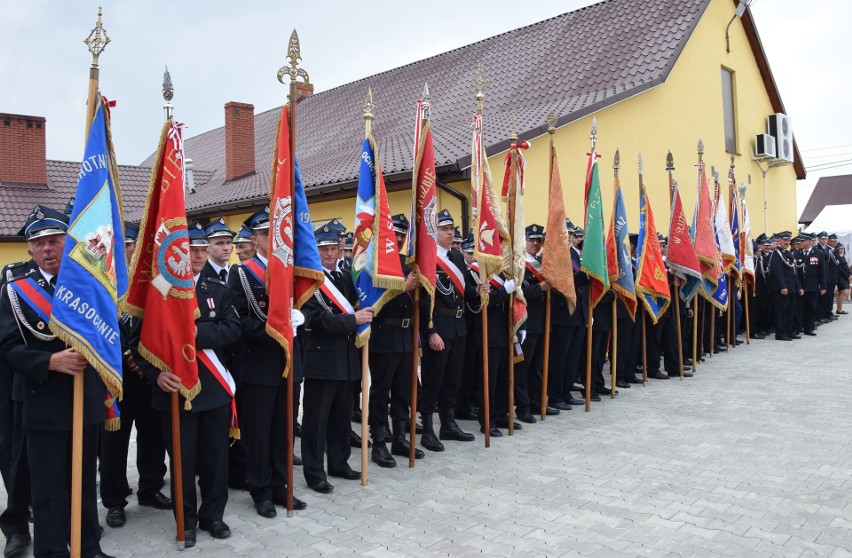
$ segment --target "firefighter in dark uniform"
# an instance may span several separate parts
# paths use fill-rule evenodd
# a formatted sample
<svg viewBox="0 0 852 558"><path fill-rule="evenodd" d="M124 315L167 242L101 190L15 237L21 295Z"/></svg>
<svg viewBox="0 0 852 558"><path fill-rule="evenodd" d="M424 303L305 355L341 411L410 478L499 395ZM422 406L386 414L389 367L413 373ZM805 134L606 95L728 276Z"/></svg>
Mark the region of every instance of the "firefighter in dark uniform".
<svg viewBox="0 0 852 558"><path fill-rule="evenodd" d="M788 341L800 338L793 330L795 306L794 302L799 293L799 286L793 254L787 249L792 235L789 231L784 231L775 235L779 243L771 255L769 262L770 288L772 296L775 336L776 340Z"/></svg>
<svg viewBox="0 0 852 558"><path fill-rule="evenodd" d="M823 244L826 263L826 276L827 280L825 293L822 297L822 304L824 319L828 321L833 321L837 319L833 312L835 298L835 294L839 280L839 260L837 256L835 248L837 244L837 235L833 233L828 235L825 240L826 244ZM819 243L822 244L822 238Z"/></svg>
<svg viewBox="0 0 852 558"><path fill-rule="evenodd" d="M252 242L251 237L253 236L251 229L243 225L234 238L233 245L238 257L241 262L247 260L255 255L256 251Z"/></svg>
<svg viewBox="0 0 852 558"><path fill-rule="evenodd" d="M551 288L541 274L541 260L539 255L545 232L541 225L531 224L525 228L526 243L524 256L526 269L521 287L527 306L526 334L522 346L524 360L515 365L515 401L518 420L527 423L536 423L536 418L532 415L540 411L542 372L542 363L544 352L544 336L546 292Z"/></svg>
<svg viewBox="0 0 852 558"><path fill-rule="evenodd" d="M400 256L403 272L406 276L405 292L388 301L372 321L369 345L369 355L371 382L369 404L369 422L372 441L371 459L381 467L396 467L396 462L391 454L405 457L409 456L409 444L406 438L407 422L410 416L411 380L413 342L412 337L413 299L410 293L420 287L419 277L404 264L405 256ZM409 226L408 220L403 213L391 217L398 247L402 248ZM392 444L389 453L385 442L388 432L388 411L390 403L390 420L393 429ZM425 453L415 448L415 458L423 458Z"/></svg>
<svg viewBox="0 0 852 558"><path fill-rule="evenodd" d="M754 296L751 301L750 324L752 338L761 339L768 335L771 328L772 321L770 310L771 293L769 287L769 259L772 254L772 238L768 237L763 233L756 238L759 248L754 254L755 270Z"/></svg>
<svg viewBox="0 0 852 558"><path fill-rule="evenodd" d="M372 307L354 309L357 298L351 275L341 272L337 266L340 256L339 234L328 225L323 225L315 234L326 283L301 309L307 315L303 341L305 378L303 419L301 440L304 477L309 487L320 493L330 493L334 488L328 481L324 465L327 453L328 475L353 480L360 479L360 472L352 469L348 463L351 451L350 442L353 386L360 380L359 354L353 342L358 326L372 321Z"/></svg>
<svg viewBox="0 0 852 558"><path fill-rule="evenodd" d="M418 406L423 426L421 445L431 451L445 451L441 440L474 441L474 436L461 430L455 420L455 412L463 365L467 331L464 316L465 299L472 299L477 296L475 284L469 273L465 273L466 266L461 252L451 249L454 221L448 210L444 209L437 214L437 249L439 262L437 266L434 309L431 327L428 320L430 297L424 290L421 294L421 324L423 356L421 362L421 379L422 387ZM441 420L440 439L434 434L433 415L437 409Z"/></svg>
<svg viewBox="0 0 852 558"><path fill-rule="evenodd" d="M228 451L229 429L232 425L232 396L219 381L217 374L233 390L233 380L226 368L211 370L198 359L198 372L201 390L191 402L191 410L186 410L184 402L180 403L180 440L182 456L183 490L186 547L194 546L196 541L196 527L209 532L214 538L228 538L231 532L223 517L228 497ZM200 223L196 222L189 226L192 271L195 275L195 289L200 316L196 321L196 347L198 352L208 349L213 350L221 364L225 359L225 348L240 338L240 322L226 284L219 279L202 273L207 261L208 240ZM152 407L161 412L161 425L167 448L172 458L170 395L180 387L180 377L169 372L146 372L159 389L153 389ZM197 506L195 479L197 470L202 499L201 506ZM169 468L175 468L173 460Z"/></svg>
<svg viewBox="0 0 852 558"><path fill-rule="evenodd" d="M816 320L820 313L820 297L826 292L827 274L827 267L823 251L814 247L814 238L804 232L801 236L803 242L800 250L794 255L801 262L802 279L801 288L803 292L802 322L805 335L815 336Z"/></svg>
<svg viewBox="0 0 852 558"><path fill-rule="evenodd" d="M246 452L246 471L248 487L258 514L269 519L276 516L276 505L286 507L286 429L288 419L286 415L286 380L283 375L286 365L286 356L281 345L265 331L269 306L269 297L266 286L267 252L270 226L268 208L262 208L249 217L245 223L252 231L257 254L232 270L229 287L242 324L241 363L238 406L241 436ZM302 374L301 350L298 344L298 336L294 336L294 342L290 352L293 357L294 388L299 385ZM291 317L294 329L304 322L303 313L294 309ZM307 506L294 496L294 509L301 510ZM294 390L294 402L300 395Z"/></svg>
<svg viewBox="0 0 852 558"><path fill-rule="evenodd" d="M224 219L220 217L208 224L205 229L205 233L210 244L208 248L208 260L203 271L203 275L208 276L212 276L227 284L230 270L230 258L233 247L233 240L235 233L229 229Z"/></svg>
<svg viewBox="0 0 852 558"><path fill-rule="evenodd" d="M100 493L102 502L107 511L106 522L109 527L120 527L126 523L125 509L127 496L132 493L127 478L127 461L131 432L135 423L137 444L136 463L139 479L137 494L139 505L163 509L172 509L172 500L161 493L167 469L165 463L165 448L157 415L151 411L152 388L143 375L142 369L151 365L138 354L139 336L141 332L141 320L124 313L119 322L124 360L122 373L123 383L123 398L119 404L120 416L120 428L116 431L101 430L100 480ZM134 252L138 235L138 225L125 223L125 254L129 264Z"/></svg>
<svg viewBox="0 0 852 558"><path fill-rule="evenodd" d="M481 358L481 352L476 350L476 340L475 335L465 335L464 365L458 391L455 418L459 420L477 420L478 414L477 394L482 377ZM467 270L474 260L474 237L472 231L462 244L462 252L466 266L462 271L466 278ZM464 313L465 327L468 332L475 332L475 321L479 319L479 315L474 312L470 302L465 301L466 309Z"/></svg>
<svg viewBox="0 0 852 558"><path fill-rule="evenodd" d="M84 378L82 470L81 553L86 558L104 556L99 545L100 528L98 522L96 480L96 462L98 446L98 432L105 417L104 386L95 369L88 365L84 357L51 334L47 326L50 303L63 254L68 217L60 212L43 206L35 206L19 234L27 238L30 261L14 270L15 274L0 292L0 352L4 365L19 376L16 381L23 396L22 423L30 473L34 532L34 555L39 556L68 556L71 489L71 437L74 376L82 374ZM29 545L29 536L17 531L7 544L4 555L18 555Z"/></svg>

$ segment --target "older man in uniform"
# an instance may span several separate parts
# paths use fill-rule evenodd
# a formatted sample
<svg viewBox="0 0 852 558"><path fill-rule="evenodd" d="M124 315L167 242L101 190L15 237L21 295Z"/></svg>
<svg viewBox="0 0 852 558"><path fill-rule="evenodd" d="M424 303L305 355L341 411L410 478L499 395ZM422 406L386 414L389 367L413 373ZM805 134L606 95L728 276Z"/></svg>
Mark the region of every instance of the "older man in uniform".
<svg viewBox="0 0 852 558"><path fill-rule="evenodd" d="M161 493L166 472L165 457L166 452L158 419L151 409L152 388L144 376L142 369L152 366L140 356L138 349L142 320L123 313L119 323L124 354L123 379L123 398L119 404L121 423L117 431L102 430L101 435L100 478L100 491L102 503L107 509L106 524L111 527L120 527L126 523L125 507L127 503L126 497L132 493L127 478L127 461L131 432L135 423L137 444L136 463L139 479L137 494L139 505L163 509L172 509L172 500ZM125 223L125 254L129 265L136 247L138 236L138 224Z"/></svg>
<svg viewBox="0 0 852 558"><path fill-rule="evenodd" d="M241 263L255 256L256 251L252 239L252 230L243 224L240 230L233 239L233 246Z"/></svg>
<svg viewBox="0 0 852 558"><path fill-rule="evenodd" d="M448 210L444 209L437 214L437 269L433 318L430 326L428 312L431 297L424 291L421 296L421 328L424 338L421 368L422 387L419 406L423 428L420 444L431 451L439 452L445 449L441 440L472 441L474 436L461 430L454 419L463 364L467 331L464 319L464 300L476 296L476 286L469 274L465 274L466 265L460 252L452 250L453 229L454 221ZM434 431L433 414L437 409L441 420L440 440Z"/></svg>
<svg viewBox="0 0 852 558"><path fill-rule="evenodd" d="M266 332L269 297L266 286L266 270L268 262L269 215L268 208L262 208L248 218L244 224L252 230L256 254L232 270L229 286L242 326L240 385L241 397L238 404L242 439L246 450L246 467L247 483L258 514L269 519L276 516L275 505L286 506L286 430L288 419L286 409L286 382L283 375L286 365L286 356L281 345ZM302 374L301 350L296 335L290 353L293 359L294 388L299 385ZM302 312L293 309L293 330L304 322ZM294 497L294 509L301 510L307 506L300 500ZM294 391L294 402L300 396Z"/></svg>
<svg viewBox="0 0 852 558"><path fill-rule="evenodd" d="M776 340L788 341L801 338L793 331L795 305L794 300L799 294L799 286L793 254L787 249L792 235L788 230L775 234L778 243L769 260L770 288L772 296L775 336Z"/></svg>
<svg viewBox="0 0 852 558"><path fill-rule="evenodd" d="M83 374L84 394L82 466L81 551L85 558L105 556L99 546L100 529L98 522L96 482L98 431L105 416L104 396L105 388L97 373L83 356L54 336L47 327L56 278L63 255L68 218L61 212L39 205L30 213L20 234L28 240L28 253L32 258L25 266L19 267L0 293L0 352L5 366L14 371L23 399L21 416L30 473L34 529L34 555L39 556L68 556L71 489L71 439L74 376ZM4 552L6 556L19 554L29 545L29 536L19 531L9 541Z"/></svg>
<svg viewBox="0 0 852 558"><path fill-rule="evenodd" d="M305 374L304 409L301 440L304 476L309 487L319 493L329 494L334 487L328 482L324 464L327 453L328 475L353 480L360 478L360 472L352 469L348 463L351 451L350 442L353 386L360 378L360 363L354 341L358 326L372 321L372 306L355 310L357 297L351 276L340 271L337 266L340 256L339 234L326 224L314 233L325 275L325 283L303 307L307 322L304 332L304 366Z"/></svg>
<svg viewBox="0 0 852 558"><path fill-rule="evenodd" d="M827 280L826 287L826 291L821 300L824 316L827 321L833 321L837 319L833 312L835 293L839 280L839 260L837 256L835 248L837 244L837 235L833 233L827 236L824 246L824 251L826 263L826 276Z"/></svg>
<svg viewBox="0 0 852 558"><path fill-rule="evenodd" d="M802 322L805 335L815 336L816 320L820 313L819 307L820 303L820 297L826 292L827 274L826 263L823 251L816 249L813 245L813 237L803 232L800 251L795 254L796 259L801 261L802 279L801 287L803 294Z"/></svg>
<svg viewBox="0 0 852 558"><path fill-rule="evenodd" d="M180 404L180 444L182 456L183 489L186 547L194 546L196 541L196 527L209 532L213 538L228 538L232 531L223 520L224 511L228 497L227 475L229 429L234 427L236 418L233 412L234 380L223 363L226 347L240 338L240 322L226 284L216 277L204 274L209 244L204 229L200 223L196 222L189 226L191 261L200 316L196 321L196 347L198 355L198 374L201 390L191 402L191 409L187 410L184 404ZM170 396L180 388L181 377L166 371L146 372L159 389L153 389L152 406L160 412L162 430L171 458L172 442L171 433ZM201 506L197 506L195 480L196 470L202 499ZM169 467L174 471L174 460Z"/></svg>

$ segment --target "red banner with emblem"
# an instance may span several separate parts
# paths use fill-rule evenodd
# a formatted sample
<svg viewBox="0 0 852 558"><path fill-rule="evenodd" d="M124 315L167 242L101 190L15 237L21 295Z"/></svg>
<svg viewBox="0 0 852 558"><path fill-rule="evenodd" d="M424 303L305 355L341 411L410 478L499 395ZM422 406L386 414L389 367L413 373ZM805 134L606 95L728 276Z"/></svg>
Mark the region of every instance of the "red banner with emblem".
<svg viewBox="0 0 852 558"><path fill-rule="evenodd" d="M191 402L201 389L196 358L195 331L195 319L200 315L197 306L193 273L190 260L190 250L184 199L184 160L181 129L183 125L170 119L164 124L148 190L146 205L140 225L137 246L131 265L131 280L127 301L127 312L143 319L139 347L140 354L159 369L169 371L181 378L180 394L186 399L185 408L191 408Z"/></svg>

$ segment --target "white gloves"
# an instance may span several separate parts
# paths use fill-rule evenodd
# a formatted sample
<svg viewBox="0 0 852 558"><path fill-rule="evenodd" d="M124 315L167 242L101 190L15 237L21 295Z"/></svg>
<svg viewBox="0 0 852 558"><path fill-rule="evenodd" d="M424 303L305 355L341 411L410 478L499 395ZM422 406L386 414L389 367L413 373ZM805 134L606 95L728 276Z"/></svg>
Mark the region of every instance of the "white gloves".
<svg viewBox="0 0 852 558"><path fill-rule="evenodd" d="M522 345L523 344L525 340L527 335L527 331L525 330L519 330L517 333L518 342Z"/></svg>
<svg viewBox="0 0 852 558"><path fill-rule="evenodd" d="M296 309L291 309L291 324L294 329L304 324L305 322L305 316L300 310Z"/></svg>
<svg viewBox="0 0 852 558"><path fill-rule="evenodd" d="M507 293L508 294L512 294L515 290L515 283L513 279L509 279L504 282L504 287Z"/></svg>

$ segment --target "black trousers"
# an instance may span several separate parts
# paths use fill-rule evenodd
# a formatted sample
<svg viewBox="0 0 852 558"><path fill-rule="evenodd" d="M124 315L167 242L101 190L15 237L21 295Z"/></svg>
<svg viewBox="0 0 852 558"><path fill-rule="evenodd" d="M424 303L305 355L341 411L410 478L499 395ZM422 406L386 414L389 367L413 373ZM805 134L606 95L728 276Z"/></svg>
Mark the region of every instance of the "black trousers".
<svg viewBox="0 0 852 558"><path fill-rule="evenodd" d="M10 400L12 413L9 429L11 433L11 441L8 449L10 453L10 465L8 478L6 478L7 502L6 508L0 516L0 528L5 536L9 536L14 533L29 534L29 527L28 520L31 501L31 485L25 434L22 429L22 403Z"/></svg>
<svg viewBox="0 0 852 558"><path fill-rule="evenodd" d="M392 421L406 421L409 417L409 411L411 384L412 352L396 353L377 353L370 351L369 358L371 382L370 389L369 414L369 426L388 424L388 406L390 402L390 417Z"/></svg>
<svg viewBox="0 0 852 558"><path fill-rule="evenodd" d="M794 294L783 295L778 292L774 292L772 296L772 300L775 334L776 338L784 336L788 336L793 334L793 314L795 310L792 305Z"/></svg>
<svg viewBox="0 0 852 558"><path fill-rule="evenodd" d="M515 364L515 404L518 414L529 412L540 412L542 379L542 365L544 353L544 335L537 333L528 333L522 345L524 360Z"/></svg>
<svg viewBox="0 0 852 558"><path fill-rule="evenodd" d="M243 438L238 440L232 440L228 449L228 484L235 486L243 486L246 482L246 468L247 454ZM244 405L242 399L243 395L242 383L238 383L236 386L235 396L240 422L242 422L242 417Z"/></svg>
<svg viewBox="0 0 852 558"><path fill-rule="evenodd" d="M489 408L490 426L495 427L497 418L506 416L508 412L508 347L488 347L488 372ZM480 425L484 425L484 384L479 391L479 419Z"/></svg>
<svg viewBox="0 0 852 558"><path fill-rule="evenodd" d="M828 282L825 295L820 295L820 301L822 312L822 318L825 319L832 317L835 299L835 290L837 287L837 283Z"/></svg>
<svg viewBox="0 0 852 558"><path fill-rule="evenodd" d="M678 339L679 333L677 329L677 318L673 315L660 320L663 329L661 336L661 345L663 353L663 361L665 370L671 374L675 373L679 375L680 367L680 358L678 344Z"/></svg>
<svg viewBox="0 0 852 558"><path fill-rule="evenodd" d="M250 493L255 502L283 497L286 493L286 430L287 424L286 401L286 386L282 381L281 385L273 386L242 384L240 388L243 396L239 414L241 437L246 454L246 477Z"/></svg>
<svg viewBox="0 0 852 558"><path fill-rule="evenodd" d="M228 453L228 433L230 421L230 405L226 405L205 411L180 413L180 442L182 463L183 499L185 529L195 529L199 522L207 524L213 521L222 521L228 497L227 475ZM170 470L175 471L172 452L171 413L160 412L163 437L171 460ZM201 507L197 505L195 477L197 471L201 497ZM175 501L174 482L171 482L171 498Z"/></svg>
<svg viewBox="0 0 852 558"><path fill-rule="evenodd" d="M571 396L570 391L578 377L585 333L585 328L578 326L553 326L551 330L551 336L549 366L548 393L549 404L551 405L568 400Z"/></svg>
<svg viewBox="0 0 852 558"><path fill-rule="evenodd" d="M465 345L464 364L462 368L457 397L457 408L460 409L476 405L478 390L482 379L481 356L481 350L478 350L476 344L476 336L472 334L465 335ZM474 331L474 321L467 321L467 331L470 332ZM475 318L479 319L478 314Z"/></svg>
<svg viewBox="0 0 852 558"><path fill-rule="evenodd" d="M139 499L151 498L164 487L164 479L167 469L165 463L165 447L158 415L151 409L151 388L146 384L139 382L137 388L119 403L121 415L121 428L112 432L101 430L100 478L100 494L104 507L109 508L127 505L126 497L132 492L127 481L127 460L131 433L135 422L137 434L136 466L139 474L139 483L137 493Z"/></svg>
<svg viewBox="0 0 852 558"><path fill-rule="evenodd" d="M34 522L34 556L69 556L68 546L69 538L71 494L71 467L72 433L68 431L27 431L25 435L29 466L31 474L32 503ZM96 473L99 429L101 425L83 425L81 531L81 555L85 558L100 553L99 538L100 534L97 505Z"/></svg>
<svg viewBox="0 0 852 558"><path fill-rule="evenodd" d="M605 380L603 374L603 367L609 342L610 330L593 330L592 341L592 357L591 361L592 367L591 371L592 385L593 389L605 389Z"/></svg>
<svg viewBox="0 0 852 558"><path fill-rule="evenodd" d="M303 471L307 485L312 486L327 479L324 466L327 452L328 467L329 471L344 471L349 467L348 462L351 452L351 448L349 439L351 428L352 398L354 382L339 380L324 380L305 378L304 405L301 444L303 463Z"/></svg>
<svg viewBox="0 0 852 558"><path fill-rule="evenodd" d="M816 325L816 319L821 316L820 301L820 296L818 292L806 292L801 296L802 314L802 324L805 332L814 332Z"/></svg>
<svg viewBox="0 0 852 558"><path fill-rule="evenodd" d="M424 338L421 371L422 388L418 407L421 414L430 414L439 409L452 409L456 407L466 346L466 336L453 339L443 339L445 347L443 351L433 351L428 344L428 338Z"/></svg>
<svg viewBox="0 0 852 558"><path fill-rule="evenodd" d="M637 334L642 335L636 323L628 318L617 320L618 332L616 343L616 373L617 381L626 381L635 377L637 358L636 349L639 345L635 338Z"/></svg>
<svg viewBox="0 0 852 558"><path fill-rule="evenodd" d="M668 320L664 318L659 320L657 324L653 324L652 319L645 314L646 340L647 364L648 372L660 371L660 361L662 354L662 348L663 334Z"/></svg>

